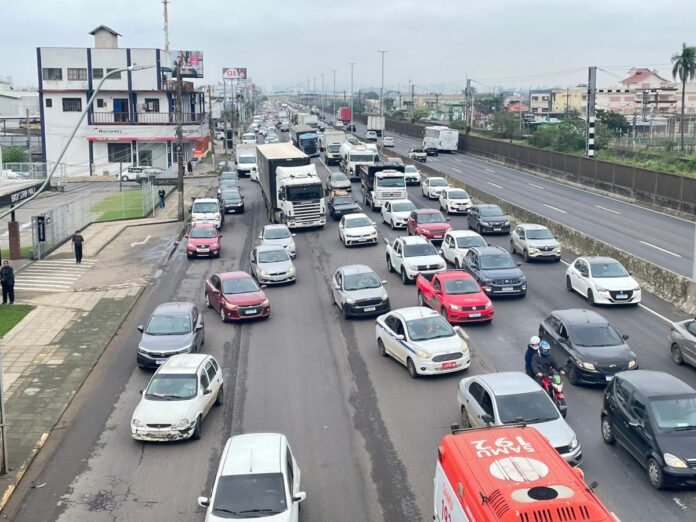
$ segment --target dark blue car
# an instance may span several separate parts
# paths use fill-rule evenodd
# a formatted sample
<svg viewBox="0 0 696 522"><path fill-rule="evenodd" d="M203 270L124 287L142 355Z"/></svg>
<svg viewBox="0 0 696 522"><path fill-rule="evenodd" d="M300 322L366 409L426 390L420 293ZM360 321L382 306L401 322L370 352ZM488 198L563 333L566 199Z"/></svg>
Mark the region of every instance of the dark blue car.
<svg viewBox="0 0 696 522"><path fill-rule="evenodd" d="M490 296L496 295L511 295L522 296L526 295L527 289L526 277L519 267L521 263L515 262L510 253L501 247L478 247L469 249L464 259L465 268L474 276L485 293Z"/></svg>

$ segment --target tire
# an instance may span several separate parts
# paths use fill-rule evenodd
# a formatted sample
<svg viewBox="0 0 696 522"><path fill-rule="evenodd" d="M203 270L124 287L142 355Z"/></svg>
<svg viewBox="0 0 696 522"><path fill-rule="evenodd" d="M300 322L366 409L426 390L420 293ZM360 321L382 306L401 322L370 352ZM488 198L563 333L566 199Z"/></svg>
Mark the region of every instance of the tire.
<svg viewBox="0 0 696 522"><path fill-rule="evenodd" d="M612 445L616 443L616 440L614 434L612 425L607 417L602 417L601 422L601 430L602 438L606 444Z"/></svg>
<svg viewBox="0 0 696 522"><path fill-rule="evenodd" d="M390 223L390 227L393 231L395 228L395 227L393 219L392 219Z"/></svg>
<svg viewBox="0 0 696 522"><path fill-rule="evenodd" d="M226 323L227 321L224 310L224 308L221 304L220 309L220 315L221 321L222 323Z"/></svg>
<svg viewBox="0 0 696 522"><path fill-rule="evenodd" d="M402 268L401 271L401 278L402 282L404 285L408 285L410 282L408 277L404 268Z"/></svg>
<svg viewBox="0 0 696 522"><path fill-rule="evenodd" d="M567 374L569 382L575 386L577 386L579 383L577 376L577 371L574 364L572 364L572 362L568 364Z"/></svg>
<svg viewBox="0 0 696 522"><path fill-rule="evenodd" d="M424 307L426 306L423 297L422 293L419 291L417 295L418 303L419 306Z"/></svg>
<svg viewBox="0 0 696 522"><path fill-rule="evenodd" d="M470 426L467 413L465 406L462 405L460 409L460 428L466 428L470 427Z"/></svg>
<svg viewBox="0 0 696 522"><path fill-rule="evenodd" d="M201 438L202 434L202 416L199 415L196 421L196 426L195 424L194 430L191 436L191 439L195 440L199 440Z"/></svg>
<svg viewBox="0 0 696 522"><path fill-rule="evenodd" d="M221 386L216 397L214 404L214 406L218 407L222 405L224 402L224 387L222 384Z"/></svg>
<svg viewBox="0 0 696 522"><path fill-rule="evenodd" d="M556 399L556 405L563 418L566 418L567 414L567 407L565 399Z"/></svg>
<svg viewBox="0 0 696 522"><path fill-rule="evenodd" d="M407 370L409 374L409 376L413 379L417 379L419 376L416 369L415 365L412 359L408 357L407 362Z"/></svg>
<svg viewBox="0 0 696 522"><path fill-rule="evenodd" d="M525 262L529 262L529 256L528 251L526 248L523 253L523 258Z"/></svg>
<svg viewBox="0 0 696 522"><path fill-rule="evenodd" d="M566 288L570 293L574 292L574 291L571 280L569 276L566 276Z"/></svg>
<svg viewBox="0 0 696 522"><path fill-rule="evenodd" d="M455 263L454 263L456 268L458 269L462 269L462 266L460 260L457 258L455 258Z"/></svg>
<svg viewBox="0 0 696 522"><path fill-rule="evenodd" d="M683 355L679 346L676 343L672 345L671 350L671 357L674 363L678 365L682 365L684 361L683 360Z"/></svg>
<svg viewBox="0 0 696 522"><path fill-rule="evenodd" d="M205 294L205 304L207 308L212 308L212 306L209 300L209 297L207 291Z"/></svg>
<svg viewBox="0 0 696 522"><path fill-rule="evenodd" d="M393 273L394 271L393 264L392 266L391 260L389 256L387 256L386 259L386 265L389 273Z"/></svg>
<svg viewBox="0 0 696 522"><path fill-rule="evenodd" d="M660 466L654 458L650 458L648 462L647 471L649 481L651 485L657 490L664 489L665 485L665 481L664 476L662 470Z"/></svg>
<svg viewBox="0 0 696 522"><path fill-rule="evenodd" d="M387 353L384 345L382 340L380 339L378 339L377 344L378 349L378 353L383 357L387 357L388 354Z"/></svg>
<svg viewBox="0 0 696 522"><path fill-rule="evenodd" d="M592 306L596 306L596 304L592 290L588 290L587 299L590 305Z"/></svg>
<svg viewBox="0 0 696 522"><path fill-rule="evenodd" d="M512 255L515 255L516 253L516 249L514 245L514 243L511 239L510 244L510 251Z"/></svg>
<svg viewBox="0 0 696 522"><path fill-rule="evenodd" d="M448 313L445 307L443 307L445 306L441 307L439 312L442 317L449 323L450 322L449 320Z"/></svg>
<svg viewBox="0 0 696 522"><path fill-rule="evenodd" d="M344 319L348 319L350 318L350 314L347 308L344 306L342 309L342 314Z"/></svg>

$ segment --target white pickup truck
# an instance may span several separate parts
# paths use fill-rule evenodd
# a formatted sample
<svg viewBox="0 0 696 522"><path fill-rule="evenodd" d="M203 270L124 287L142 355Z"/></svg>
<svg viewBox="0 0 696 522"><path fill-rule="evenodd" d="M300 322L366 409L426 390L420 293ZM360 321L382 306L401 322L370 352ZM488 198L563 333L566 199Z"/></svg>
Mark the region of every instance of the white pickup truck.
<svg viewBox="0 0 696 522"><path fill-rule="evenodd" d="M446 270L446 263L438 253L434 246L425 238L418 236L407 236L405 237L398 237L390 241L385 238L386 246L386 264L389 272L399 272L403 284L413 283L418 274L429 275Z"/></svg>

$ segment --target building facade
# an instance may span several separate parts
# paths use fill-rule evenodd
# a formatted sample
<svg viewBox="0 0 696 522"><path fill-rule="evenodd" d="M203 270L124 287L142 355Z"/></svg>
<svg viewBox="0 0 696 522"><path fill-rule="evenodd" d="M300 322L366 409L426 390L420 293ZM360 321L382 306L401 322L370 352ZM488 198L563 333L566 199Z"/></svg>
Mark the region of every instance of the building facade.
<svg viewBox="0 0 696 522"><path fill-rule="evenodd" d="M120 72L107 78L63 157L66 175L93 175L114 174L130 165L151 166L165 170L176 163L176 84L172 77L169 53L159 49L118 48L118 33L105 26L100 26L91 32L95 39L95 48L37 48L37 60L43 161L55 161L99 82L111 71L137 64L146 69ZM204 94L195 90L192 82L182 81L182 113L185 161L194 157L195 153L207 148L209 137Z"/></svg>
<svg viewBox="0 0 696 522"><path fill-rule="evenodd" d="M530 90L529 95L529 109L531 113L538 115L549 115L552 111L552 107L553 93L552 89L537 89L535 90Z"/></svg>

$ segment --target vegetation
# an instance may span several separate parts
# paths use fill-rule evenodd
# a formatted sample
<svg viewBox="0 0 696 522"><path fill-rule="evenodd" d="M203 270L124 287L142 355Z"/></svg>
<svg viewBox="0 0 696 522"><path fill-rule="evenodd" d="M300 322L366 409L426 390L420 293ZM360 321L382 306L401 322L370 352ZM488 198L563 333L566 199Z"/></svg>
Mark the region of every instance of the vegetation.
<svg viewBox="0 0 696 522"><path fill-rule="evenodd" d="M91 207L92 213L101 214L94 220L98 222L144 217L143 206L143 191L139 189L133 189L115 193L108 196Z"/></svg>
<svg viewBox="0 0 696 522"><path fill-rule="evenodd" d="M22 320L34 307L30 305L12 304L14 305L2 305L2 314L0 314L0 339Z"/></svg>
<svg viewBox="0 0 696 522"><path fill-rule="evenodd" d="M31 245L20 246L20 258L30 258L33 248ZM2 259L9 259L10 255L9 248L2 248L0 252Z"/></svg>
<svg viewBox="0 0 696 522"><path fill-rule="evenodd" d="M672 73L674 80L678 77L682 84L681 108L680 131L680 151L684 153L684 132L685 96L686 82L696 78L696 47L687 46L684 42L681 53L673 55L672 60L673 67Z"/></svg>
<svg viewBox="0 0 696 522"><path fill-rule="evenodd" d="M28 161L27 157L27 153L26 149L18 147L3 147L2 152L2 157L3 163L22 163Z"/></svg>

